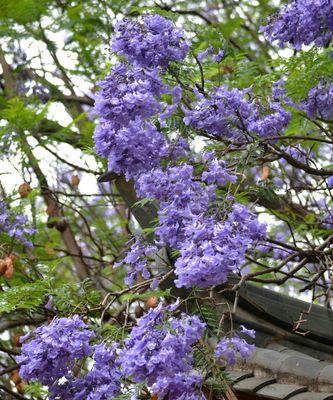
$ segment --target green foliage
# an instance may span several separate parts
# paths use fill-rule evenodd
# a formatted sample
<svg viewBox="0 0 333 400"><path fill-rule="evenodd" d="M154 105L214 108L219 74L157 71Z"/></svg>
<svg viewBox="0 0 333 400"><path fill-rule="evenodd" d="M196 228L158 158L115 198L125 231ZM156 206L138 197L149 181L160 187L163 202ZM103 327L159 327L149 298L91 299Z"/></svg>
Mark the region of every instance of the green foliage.
<svg viewBox="0 0 333 400"><path fill-rule="evenodd" d="M303 100L310 89L322 80L331 80L333 75L332 49L308 48L302 51L281 50L269 44L258 33L259 26L265 23L267 16L278 9L278 4L270 0L223 2L213 0L172 2L171 10L162 1L132 0L0 0L0 36L3 44L2 50L14 83L12 89L4 91L5 73L0 80L0 156L15 172L15 181L5 186L7 171L0 172L0 196L6 198L12 210L24 211L38 231L34 238L34 249L27 249L16 243L7 234L0 234L0 259L13 252L18 258L12 278L0 277L0 311L4 320L24 321L26 316L48 318L52 315L65 316L79 314L91 322L99 337L107 342L124 340L134 321L132 309L153 297L168 301L174 300L173 290L164 289L151 290L148 285L135 293L124 290L124 269L112 267L128 250L131 232L139 232L152 239L158 219L147 221L148 228L141 229L133 216L138 208L146 210L156 206L150 198L137 200L129 214L113 183L97 187L96 181L100 173L108 169L107 161L96 156L92 137L96 122L89 107L98 88L97 81L107 73L117 60L108 48L115 22L126 16L131 17L156 12L171 19L185 29L192 44L189 56L184 64L172 63L163 79L172 85L179 84L183 89L183 103L162 128L157 120L156 125L168 139L181 136L190 140L192 148L201 153L203 148L215 151L239 176L238 183L218 189L216 203L223 217L228 213L228 195L233 194L239 203L251 204L251 209L280 224L271 233L276 235L283 224L287 229L286 243L293 245L292 230L300 247L314 247L333 233L322 223L326 208L318 215L311 207L320 195L314 190L322 184L320 177L300 178L296 169L288 169L271 153L267 158L267 144L259 138L237 150L225 142L209 140L183 122L183 106L188 106L195 97L193 89L201 87L203 77L205 96L217 85L225 85L231 88L252 88L254 102L259 100L268 104L274 81L285 78L287 95L295 101ZM276 146L299 145L319 159L318 167L332 168L328 155L321 153L321 142L313 140L332 131L329 123L311 121L295 108L287 107L293 117L285 133L288 140L276 141ZM212 360L212 350L198 344L195 354L196 365L202 367L208 376L207 388L220 398L227 378ZM220 332L218 310L200 300L207 294L195 289L181 305L198 315L208 325L207 336L213 336ZM225 55L218 65L209 57L199 65L194 57L212 45L215 52L223 48ZM34 399L47 399L45 389L32 382L25 387L27 397ZM251 265L251 273L278 264L257 252L250 255L261 262L261 266ZM18 188L23 181L29 183L32 189L26 198L21 198ZM123 327L121 309L129 303L131 309L127 327ZM275 177L284 181L290 176L295 187L279 187L275 182ZM167 249L172 264L178 258L179 250ZM14 330L9 330L8 340L4 339L6 348L11 348ZM79 276L78 271L83 262L88 272L86 279ZM0 353L0 362L4 365L13 361L4 353ZM48 94L43 98L35 92L35 83ZM81 182L76 186L71 183L72 175L80 175ZM204 165L198 160L195 170L198 175L203 171ZM46 310L44 306L52 295L53 310ZM269 168L269 179L262 179L263 166ZM27 145L35 157L34 161L27 157ZM50 198L58 207L56 211L49 208ZM272 273L263 273L260 278L272 279ZM43 178L36 176L36 166L40 167ZM132 394L123 394L117 400L129 399ZM298 274L304 278L310 272L303 269ZM292 203L308 209L306 215ZM25 60L19 57L23 50L28 54ZM7 149L7 137L14 139ZM20 334L29 328L17 327ZM112 305L105 301L111 293ZM170 95L163 99L170 102ZM73 237L79 249L73 245Z"/></svg>
<svg viewBox="0 0 333 400"><path fill-rule="evenodd" d="M24 389L26 393L34 397L41 398L45 399L48 393L47 389L46 389L40 385L37 381L34 381L24 385Z"/></svg>
<svg viewBox="0 0 333 400"><path fill-rule="evenodd" d="M195 304L197 308L196 312L200 317L202 321L206 323L208 332L210 336L213 336L217 334L219 327L219 322L217 316L216 310L213 308L205 304L201 304L197 301Z"/></svg>
<svg viewBox="0 0 333 400"><path fill-rule="evenodd" d="M149 290L143 293L133 293L129 292L121 296L124 301L135 300L143 300L148 299L152 297L163 298L167 299L171 296L170 291L170 289L165 290L161 290L157 289L158 290L151 291Z"/></svg>
<svg viewBox="0 0 333 400"><path fill-rule="evenodd" d="M32 283L26 283L21 285L8 288L0 293L0 313L8 313L17 310L27 310L32 311L38 306L44 302L44 296L48 291L50 287L50 281L46 280L38 280Z"/></svg>
<svg viewBox="0 0 333 400"><path fill-rule="evenodd" d="M9 100L6 105L6 108L1 111L0 117L6 119L12 128L19 130L19 131L30 130L34 128L44 119L46 115L48 110L48 106L44 106L40 111L36 107L27 106L20 98L16 97Z"/></svg>
<svg viewBox="0 0 333 400"><path fill-rule="evenodd" d="M13 20L18 23L23 24L30 23L39 20L42 15L46 12L46 7L50 0L22 0L18 1L14 0L0 0L0 18L4 18L8 19Z"/></svg>

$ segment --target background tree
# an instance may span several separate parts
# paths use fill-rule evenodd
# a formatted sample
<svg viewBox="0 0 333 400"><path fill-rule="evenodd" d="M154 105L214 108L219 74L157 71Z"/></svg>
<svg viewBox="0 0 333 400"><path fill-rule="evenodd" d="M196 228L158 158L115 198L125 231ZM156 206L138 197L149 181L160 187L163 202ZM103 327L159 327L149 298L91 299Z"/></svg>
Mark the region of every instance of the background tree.
<svg viewBox="0 0 333 400"><path fill-rule="evenodd" d="M163 66L163 88L153 94L152 104L144 103L143 109L152 112L151 132L160 129L168 144L180 152L177 166L189 157L194 170L182 190L191 189L192 203L200 205L206 197L193 182L206 176L207 185L218 183L216 207L223 221L230 211L229 195L259 217L259 221L267 223L267 236L263 239L263 228L259 228L247 244L249 234L237 231L238 239L257 250L246 249L245 262L229 270L239 276L238 283L227 285L223 275L217 283L206 277L204 287L224 283L224 290L236 291L247 281L269 286L331 308L332 244L333 133L332 66L332 6L323 2L322 15L316 19L310 2L305 2L302 7L287 9L272 17L279 10L269 1L208 1L204 2L96 1L0 0L1 129L0 138L2 166L0 216L0 276L1 391L12 398L45 398L44 389L34 383L23 385L15 358L20 352L19 337L56 316L67 317L77 314L94 326L102 339L122 339L138 317L161 299L173 300L180 294L186 307L196 314L214 331L213 315L200 305L204 295L194 275L190 284L188 275L178 277L178 286L186 286L188 290L174 288L171 272L185 271L194 249L188 253L159 230L157 235L163 243L156 259L154 248L147 253L158 278L159 288L150 288L152 277L134 273L129 281L127 274L133 272L133 237L139 236L152 242L156 226L156 206L163 204L171 220L175 220L177 211L169 207L172 192L158 193L163 186L161 175L153 175L153 164L138 190L135 164L131 163L125 168L114 162L112 171L97 184L97 179L109 169L107 158L96 155L93 138L94 128L104 116L103 102L92 110L99 87L98 81L114 70L118 58L132 60L121 43L110 50L115 24L126 17L136 21L143 15L159 14L183 28L191 46L184 62L180 56ZM134 155L138 153L141 139L147 158L155 149L148 134L145 138L133 139ZM164 121L153 117L156 99L170 107ZM119 86L110 87L108 82L100 85L107 95L119 92ZM297 21L299 12L312 27L311 33ZM279 29L287 15L292 19L288 29ZM125 257L126 268L112 268ZM252 222L252 217L242 216L241 225ZM113 161L121 151L118 146L113 153ZM96 151L107 157L99 149L95 133ZM181 96L170 89L182 88ZM174 177L169 180L181 180L177 170ZM142 254L139 241L134 250ZM167 246L168 261L163 255ZM123 30L132 34L128 25ZM165 159L173 159L170 151Z"/></svg>

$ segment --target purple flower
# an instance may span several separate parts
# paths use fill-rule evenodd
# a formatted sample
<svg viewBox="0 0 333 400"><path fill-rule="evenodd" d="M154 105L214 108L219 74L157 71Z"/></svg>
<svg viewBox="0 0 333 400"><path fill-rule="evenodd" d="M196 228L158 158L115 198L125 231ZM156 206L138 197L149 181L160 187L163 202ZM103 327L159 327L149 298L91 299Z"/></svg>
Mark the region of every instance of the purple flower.
<svg viewBox="0 0 333 400"><path fill-rule="evenodd" d="M333 84L321 82L315 87L311 89L308 93L307 98L300 103L298 107L306 113L310 119L322 118L328 120L333 120Z"/></svg>
<svg viewBox="0 0 333 400"><path fill-rule="evenodd" d="M199 52L197 57L200 62L202 62L207 58L210 56L212 57L213 61L217 63L221 62L221 61L224 56L224 52L223 50L219 50L215 55L213 46L209 46L208 48L201 52Z"/></svg>
<svg viewBox="0 0 333 400"><path fill-rule="evenodd" d="M176 167L169 167L165 172L161 169L156 169L140 176L136 183L136 189L139 196L155 199L159 201L159 209L158 213L159 219L159 224L155 231L160 239L158 243L162 245L166 245L176 248L180 248L184 238L184 228L186 223L207 210L209 205L215 197L214 186L205 187L194 179L193 170L193 166L184 164Z"/></svg>
<svg viewBox="0 0 333 400"><path fill-rule="evenodd" d="M258 105L248 97L250 89L241 90L237 89L228 90L227 86L219 86L207 99L197 92L197 101L190 111L185 108L185 116L184 121L186 125L192 126L196 129L205 131L212 136L238 142L252 140L255 136L266 137L273 137L279 135L290 122L290 113L284 109L279 103L273 102L269 103L269 108Z"/></svg>
<svg viewBox="0 0 333 400"><path fill-rule="evenodd" d="M224 56L224 52L223 50L219 50L217 54L213 54L212 56L213 60L217 63L220 63L222 59Z"/></svg>
<svg viewBox="0 0 333 400"><path fill-rule="evenodd" d="M27 237L36 233L36 230L32 228L27 226L27 222L28 218L24 215L16 215L13 211L9 210L6 203L2 200L0 200L0 234L3 233L7 234L10 237L28 247L32 247L32 243Z"/></svg>
<svg viewBox="0 0 333 400"><path fill-rule="evenodd" d="M298 145L294 145L296 146L290 146L284 147L284 146L281 148L284 152L288 154L296 160L302 162L302 163L306 163L310 156L309 155L309 154ZM282 162L285 163L287 162L283 159Z"/></svg>
<svg viewBox="0 0 333 400"><path fill-rule="evenodd" d="M115 27L115 33L111 45L112 49L120 55L126 56L127 62L145 67L167 67L170 62L183 60L187 55L189 48L189 42L185 40L183 30L175 27L172 22L156 14L154 15L148 15L143 17L141 22L134 20L125 19L117 23Z"/></svg>
<svg viewBox="0 0 333 400"><path fill-rule="evenodd" d="M109 159L109 169L119 174L124 173L128 180L144 171L149 170L159 165L161 158L169 154L168 146L164 137L150 120L153 116L157 117L163 127L166 118L170 117L176 110L181 99L182 91L178 86L172 88L162 82L157 69L144 69L140 67L131 68L121 63L114 67L110 74L104 80L99 83L101 88L95 99L95 113L100 117L100 124L96 127L94 135L96 153ZM161 95L170 95L172 100L170 104L162 101Z"/></svg>
<svg viewBox="0 0 333 400"><path fill-rule="evenodd" d="M52 385L59 379L69 374L76 361L92 354L92 349L90 341L94 334L87 326L77 315L71 318L55 318L49 325L38 327L32 334L33 338L28 341L24 340L22 347L22 354L17 357L17 362L22 364L20 368L20 374L23 379L28 380L38 380L44 385Z"/></svg>
<svg viewBox="0 0 333 400"><path fill-rule="evenodd" d="M99 116L101 121L112 123L114 129L117 130L122 127L127 126L129 122L134 120L138 117L143 120L148 119L157 114L163 110L163 104L161 100L161 95L168 92L168 87L162 81L156 68L149 70L138 67L131 68L124 64L120 63L113 67L110 74L103 80L98 83L101 89L95 97L95 103L94 112Z"/></svg>
<svg viewBox="0 0 333 400"><path fill-rule="evenodd" d="M251 337L251 338L255 338L255 330L251 329L247 329L245 326L241 325L240 328L241 329L241 333L245 334Z"/></svg>
<svg viewBox="0 0 333 400"><path fill-rule="evenodd" d="M333 188L333 174L331 177L330 175L327 179L327 184L328 188Z"/></svg>
<svg viewBox="0 0 333 400"><path fill-rule="evenodd" d="M208 163L208 171L204 171L202 174L202 180L210 184L216 183L217 185L222 186L226 185L227 182L232 182L232 183L236 182L236 176L229 173L226 168L226 163L221 160L215 159L214 159L209 162Z"/></svg>
<svg viewBox="0 0 333 400"><path fill-rule="evenodd" d="M215 193L216 186L211 183L216 182L222 186L228 181L235 181L235 177L226 170L225 165L208 155L208 171L204 171L202 177L209 185L205 185L196 179L193 167L187 164L175 167L170 167L166 170L156 169L149 173L142 174L137 181L136 186L139 196L155 199L159 202L159 223L155 231L159 238L158 245L166 245L179 250L180 254L175 264L175 271L177 278L175 282L178 287L182 286L189 287L195 286L204 287L224 283L227 279L229 273L236 272L245 260L245 253L265 237L266 226L259 223L256 217L250 213L247 208L239 204L235 204L226 213L222 221L218 215L218 210L214 209Z"/></svg>
<svg viewBox="0 0 333 400"><path fill-rule="evenodd" d="M186 399L196 395L196 399L203 398L200 391L202 376L193 370L192 347L199 339L203 333L205 325L195 316L188 316L184 314L179 318L172 317L167 315L168 310L160 304L156 309L152 309L137 321L137 325L133 328L129 337L125 342L125 348L121 351L120 358L123 373L137 383L147 382L152 387L152 391L162 398L167 395L170 400Z"/></svg>
<svg viewBox="0 0 333 400"><path fill-rule="evenodd" d="M198 219L191 224L187 225L185 229L185 239L180 249L180 255L175 264L175 271L177 278L175 282L177 287L183 286L188 287L196 286L203 287L208 287L214 285L218 285L227 281L228 274L232 272L236 272L241 265L245 262L245 254L248 249L255 246L258 242L264 238L266 229L264 225L259 223L257 219L251 214L247 208L239 204L234 204L231 212L225 221L218 221L212 218Z"/></svg>
<svg viewBox="0 0 333 400"><path fill-rule="evenodd" d="M200 62L204 61L208 56L212 54L214 50L213 46L209 46L209 47L205 49L205 50L198 53L197 57Z"/></svg>
<svg viewBox="0 0 333 400"><path fill-rule="evenodd" d="M287 43L296 49L300 49L304 45L309 45L314 42L317 45L322 47L329 43L333 34L333 4L331 0L294 0L282 8L278 14L272 17L268 25L260 29L270 41L277 41L281 47Z"/></svg>
<svg viewBox="0 0 333 400"><path fill-rule="evenodd" d="M148 269L148 257L157 252L156 246L148 246L138 240L131 246L131 247L124 258L121 262L116 264L115 267L118 267L123 265L127 266L128 275L125 279L125 283L129 285L133 285L137 278L139 273L145 279L150 278L150 273Z"/></svg>
<svg viewBox="0 0 333 400"><path fill-rule="evenodd" d="M155 125L150 122L143 122L139 119L131 121L127 126L115 131L112 123L106 122L98 125L94 133L95 147L97 153L102 156L108 157L109 163L109 169L119 174L124 173L127 179L137 176L141 173L154 168L158 166L162 157L167 153L167 149L164 136L156 129Z"/></svg>
<svg viewBox="0 0 333 400"><path fill-rule="evenodd" d="M116 354L116 350L118 349L118 345L113 343L108 347L103 344L99 344L94 347L93 364L91 368L86 374L81 377L72 376L64 383L58 382L50 388L51 399L72 400L80 400L84 399L89 400L110 400L120 394L121 390L120 384L122 376L120 369L119 361Z"/></svg>
<svg viewBox="0 0 333 400"><path fill-rule="evenodd" d="M249 344L246 340L241 338L236 332L232 338L223 337L222 339L217 345L215 351L215 357L225 359L228 365L232 365L236 363L236 359L238 355L245 359L249 358L252 354L255 348L255 345ZM242 332L254 338L255 336L255 331L247 329L241 325Z"/></svg>

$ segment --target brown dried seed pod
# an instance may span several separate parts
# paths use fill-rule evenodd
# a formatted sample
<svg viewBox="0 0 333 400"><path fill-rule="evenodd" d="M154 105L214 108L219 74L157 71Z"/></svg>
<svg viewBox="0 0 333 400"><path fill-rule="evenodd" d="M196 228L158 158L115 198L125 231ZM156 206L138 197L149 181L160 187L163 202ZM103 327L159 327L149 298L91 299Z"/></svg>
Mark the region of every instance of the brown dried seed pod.
<svg viewBox="0 0 333 400"><path fill-rule="evenodd" d="M233 73L235 71L235 67L232 65L224 65L223 70L223 72L227 74L228 73Z"/></svg>
<svg viewBox="0 0 333 400"><path fill-rule="evenodd" d="M71 178L71 186L75 187L79 187L78 186L80 182L80 178L76 175L72 175Z"/></svg>
<svg viewBox="0 0 333 400"><path fill-rule="evenodd" d="M155 308L158 304L158 298L154 296L153 296L149 298L148 298L145 304L146 308Z"/></svg>
<svg viewBox="0 0 333 400"><path fill-rule="evenodd" d="M12 253L10 253L8 257L10 258L12 262L15 262L18 258L18 256L16 254Z"/></svg>
<svg viewBox="0 0 333 400"><path fill-rule="evenodd" d="M22 335L21 333L18 333L14 335L12 339L13 345L17 347L21 347L22 345L20 341L20 339Z"/></svg>
<svg viewBox="0 0 333 400"><path fill-rule="evenodd" d="M27 198L32 190L29 184L25 182L21 184L18 189L18 192L21 198Z"/></svg>
<svg viewBox="0 0 333 400"><path fill-rule="evenodd" d="M16 385L17 390L22 396L25 392L25 387L24 389L25 384L24 382L20 382L18 385Z"/></svg>
<svg viewBox="0 0 333 400"><path fill-rule="evenodd" d="M4 274L4 277L8 279L11 279L13 275L14 271L14 268L12 260L8 257L5 258L6 262L6 270Z"/></svg>
<svg viewBox="0 0 333 400"><path fill-rule="evenodd" d="M0 262L0 276L2 276L5 272L7 268L7 264L5 260L1 259Z"/></svg>
<svg viewBox="0 0 333 400"><path fill-rule="evenodd" d="M20 377L19 372L18 370L14 370L14 372L13 370L10 376L10 380L16 385L20 384L22 382L22 378Z"/></svg>
<svg viewBox="0 0 333 400"><path fill-rule="evenodd" d="M262 180L267 181L269 180L270 168L267 166L263 166L262 171Z"/></svg>

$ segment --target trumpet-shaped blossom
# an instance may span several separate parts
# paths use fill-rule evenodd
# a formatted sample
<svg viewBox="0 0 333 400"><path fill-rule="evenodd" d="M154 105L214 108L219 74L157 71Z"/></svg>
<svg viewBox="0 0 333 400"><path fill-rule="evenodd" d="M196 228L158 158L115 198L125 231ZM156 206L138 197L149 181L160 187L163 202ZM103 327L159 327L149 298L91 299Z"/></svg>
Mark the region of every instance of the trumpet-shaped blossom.
<svg viewBox="0 0 333 400"><path fill-rule="evenodd" d="M268 25L261 28L261 30L270 41L277 41L281 47L288 43L291 46L296 49L301 49L302 45L309 45L314 43L319 46L325 46L332 39L333 33L333 4L331 0L293 0L282 8L276 15L272 16Z"/></svg>
<svg viewBox="0 0 333 400"><path fill-rule="evenodd" d="M196 93L197 97L197 101L191 110L185 109L185 116L184 120L185 124L206 132L212 137L223 138L233 142L249 141L257 136L264 137L275 137L282 133L284 129L290 122L290 113L283 108L279 102L271 102L268 108L256 103L254 100L249 97L249 89L240 90L235 88L230 90L225 86L220 86L213 91L208 99L200 93Z"/></svg>
<svg viewBox="0 0 333 400"><path fill-rule="evenodd" d="M167 67L170 62L183 60L187 55L189 48L189 42L185 39L183 30L175 27L171 21L159 15L156 14L144 16L141 21L125 19L117 23L115 27L115 34L111 44L112 50L122 56L126 56L127 62L145 67Z"/></svg>
<svg viewBox="0 0 333 400"><path fill-rule="evenodd" d="M148 246L137 240L131 247L122 261L116 264L115 267L126 265L128 273L127 277L125 279L125 283L129 285L133 284L137 278L139 273L145 280L151 277L150 273L148 269L148 257L157 252L156 246Z"/></svg>
<svg viewBox="0 0 333 400"><path fill-rule="evenodd" d="M333 120L333 83L324 83L322 82L308 92L307 98L299 104L299 108L307 114L309 118L313 119L320 118L327 120Z"/></svg>
<svg viewBox="0 0 333 400"><path fill-rule="evenodd" d="M175 263L176 285L188 287L195 286L204 287L221 284L225 282L229 273L237 270L245 260L245 254L247 250L253 247L264 238L266 229L246 207L239 204L234 204L229 215L222 218L218 217L214 206L216 186L211 184L207 186L197 180L192 166L186 164L170 168L165 171L158 169L146 174L141 175L137 182L137 190L140 196L159 200L159 223L155 231L159 238L159 244L173 247L180 251L180 255ZM229 181L234 181L235 177L228 172L224 164L214 159L208 162L208 171L203 173L203 178L210 183L216 182L223 185Z"/></svg>
<svg viewBox="0 0 333 400"><path fill-rule="evenodd" d="M101 89L97 94L95 98L95 113L100 117L101 121L106 121L112 123L115 130L127 125L129 122L135 120L138 116L142 119L148 119L162 110L161 95L166 92L166 87L163 83L158 73L157 69L149 70L145 70L139 67L130 67L121 63L112 68L111 73L103 80L98 83Z"/></svg>
<svg viewBox="0 0 333 400"><path fill-rule="evenodd" d="M9 210L7 205L4 201L0 200L0 234L3 233L7 234L10 237L28 247L32 247L32 244L28 237L35 233L37 231L33 228L27 226L27 217L24 215L18 215L14 214L11 210Z"/></svg>
<svg viewBox="0 0 333 400"><path fill-rule="evenodd" d="M124 173L127 179L129 179L158 166L162 157L166 155L168 151L164 136L158 131L155 125L148 121L144 122L138 118L118 130L114 129L113 124L108 122L104 122L96 127L94 135L95 147L96 152L101 156L107 157L109 161L109 169L114 172L119 174Z"/></svg>
<svg viewBox="0 0 333 400"><path fill-rule="evenodd" d="M215 356L220 359L225 359L229 365L235 364L237 356L245 359L249 358L252 354L255 348L255 344L249 344L245 339L241 337L236 333L233 337L229 338L224 336L221 341L217 344L215 351ZM248 329L241 325L241 333L251 337L251 338L255 338L255 331Z"/></svg>
<svg viewBox="0 0 333 400"><path fill-rule="evenodd" d="M121 390L121 381L122 375L116 352L119 346L114 342L108 347L102 343L94 346L93 363L89 371L81 377L70 376L66 382L58 382L49 389L50 393L50 399L55 400L80 400L84 399L89 400L110 400L120 394Z"/></svg>
<svg viewBox="0 0 333 400"><path fill-rule="evenodd" d="M95 335L77 315L72 318L56 318L48 325L39 327L28 337L23 338L22 350L22 354L17 357L17 361L22 364L20 368L20 374L23 379L28 380L38 380L44 385L51 385L57 380L68 375L71 371L76 361L92 354L92 349L90 339ZM30 340L27 339L32 336Z"/></svg>
<svg viewBox="0 0 333 400"><path fill-rule="evenodd" d="M238 268L245 262L245 255L248 250L253 247L265 237L266 229L265 225L259 223L257 219L246 207L239 204L234 204L230 213L224 221L218 221L212 218L201 218L186 226L184 235L185 239L180 249L180 255L175 264L175 272L177 276L175 282L177 287L191 287L195 286L206 287L223 283L227 281L228 274L232 272L237 272Z"/></svg>
<svg viewBox="0 0 333 400"><path fill-rule="evenodd" d="M210 186L206 187L194 178L194 171L193 166L184 163L183 165L169 168L165 171L161 169L156 169L139 177L136 184L137 192L139 196L155 199L159 201L159 209L158 213L159 219L159 224L155 231L159 238L159 244L179 248L184 240L184 228L187 223L197 216L206 212L210 204L215 198L214 187Z"/></svg>
<svg viewBox="0 0 333 400"><path fill-rule="evenodd" d="M123 373L138 383L147 382L153 392L162 398L167 395L169 400L183 399L196 395L198 399L204 398L199 394L203 376L193 370L192 346L199 340L203 333L205 325L195 316L189 316L183 315L179 318L167 316L167 310L160 304L156 309L152 309L137 321L137 325L133 328L129 337L125 342L125 347L119 355Z"/></svg>

